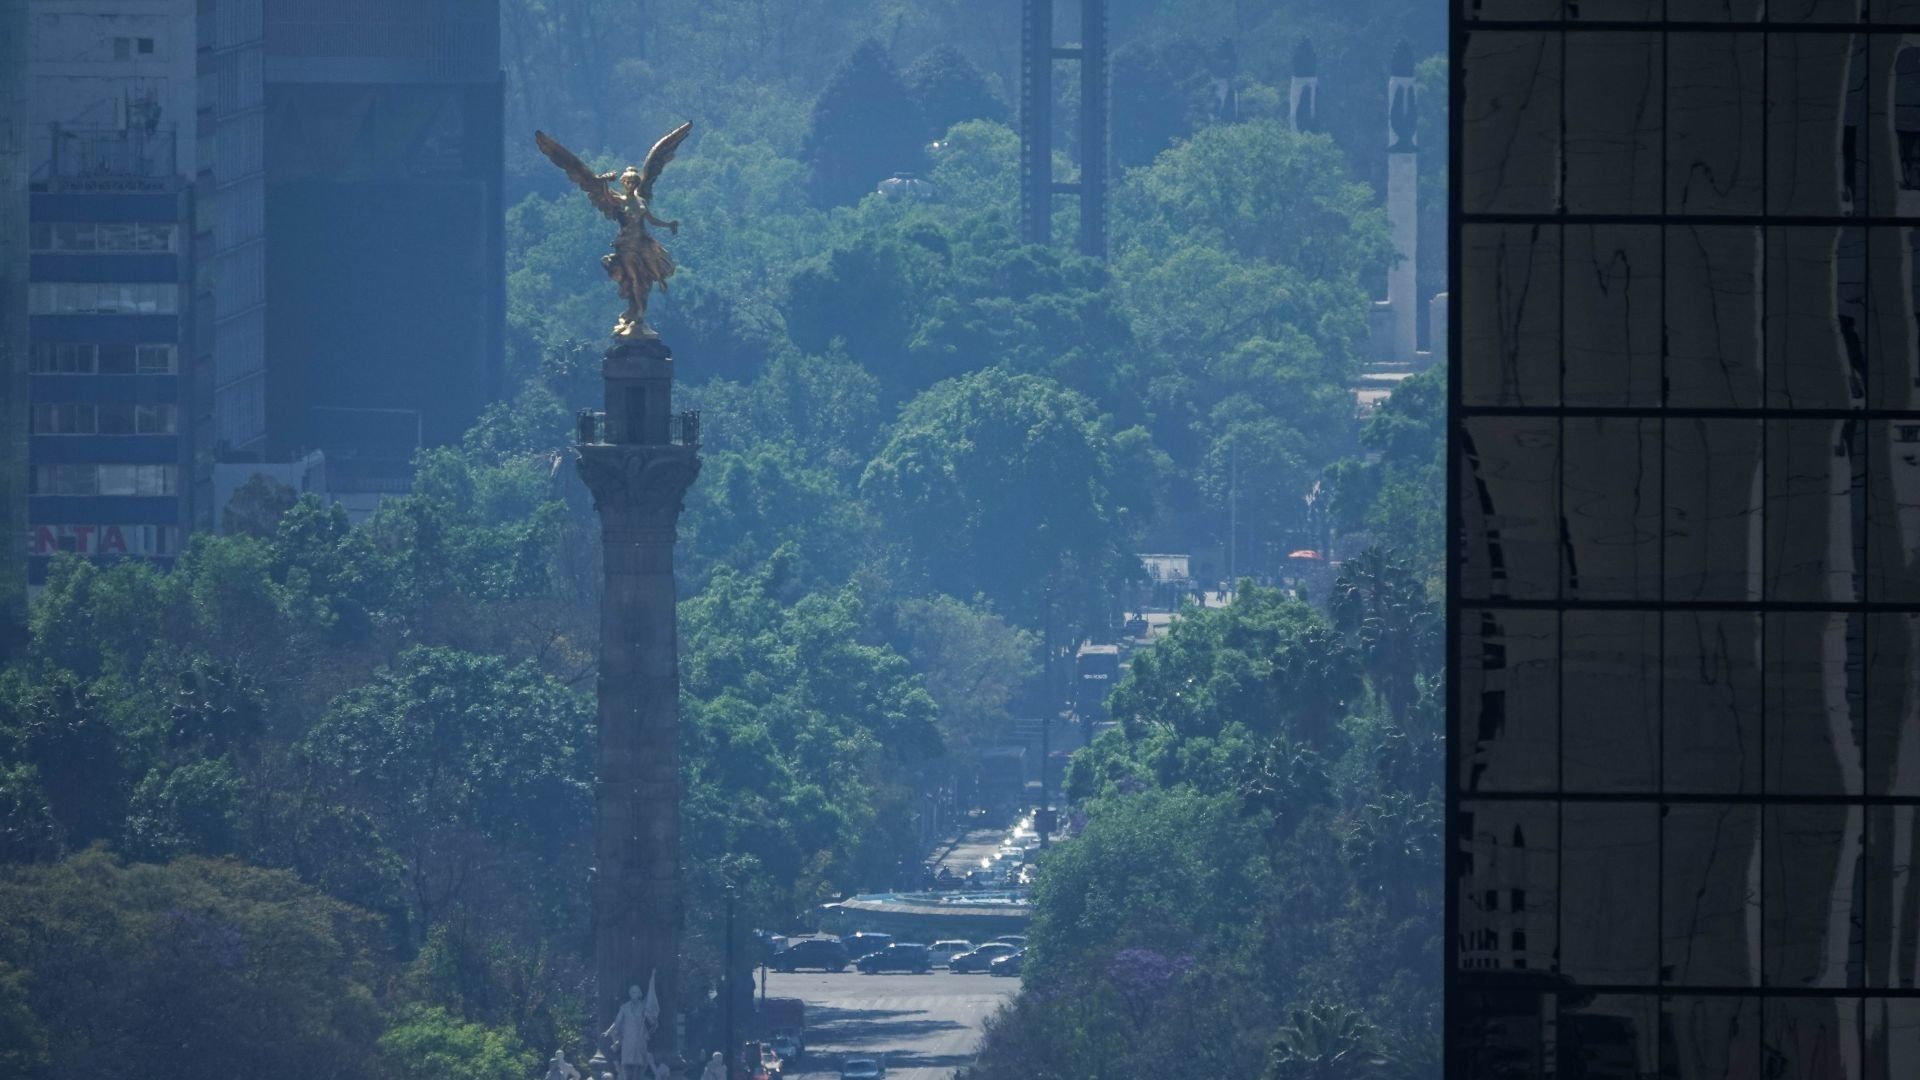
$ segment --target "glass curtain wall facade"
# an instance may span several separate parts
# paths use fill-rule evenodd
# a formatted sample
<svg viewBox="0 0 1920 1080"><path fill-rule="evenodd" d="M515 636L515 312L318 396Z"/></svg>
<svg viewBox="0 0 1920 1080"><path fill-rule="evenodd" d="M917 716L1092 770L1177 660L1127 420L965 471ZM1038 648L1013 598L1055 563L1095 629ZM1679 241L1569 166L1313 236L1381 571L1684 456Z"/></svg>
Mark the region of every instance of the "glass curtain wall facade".
<svg viewBox="0 0 1920 1080"><path fill-rule="evenodd" d="M28 297L27 248L29 230L27 56L28 0L0 0L0 656L22 646L26 630L26 557Z"/></svg>
<svg viewBox="0 0 1920 1080"><path fill-rule="evenodd" d="M1920 1076L1920 376L1920 2L1905 0L1454 0L1452 115L1449 655L1448 1076L1891 1078Z"/></svg>

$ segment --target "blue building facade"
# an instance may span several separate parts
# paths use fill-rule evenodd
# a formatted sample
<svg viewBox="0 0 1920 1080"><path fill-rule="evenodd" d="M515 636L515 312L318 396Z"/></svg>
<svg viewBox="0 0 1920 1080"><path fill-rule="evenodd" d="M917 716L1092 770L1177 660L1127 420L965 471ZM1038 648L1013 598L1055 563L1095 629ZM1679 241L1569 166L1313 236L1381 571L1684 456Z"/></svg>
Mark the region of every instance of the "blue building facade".
<svg viewBox="0 0 1920 1080"><path fill-rule="evenodd" d="M28 583L43 584L52 555L64 551L107 559L145 558L170 567L189 526L191 382L187 372L190 285L191 197L185 182L172 177L101 176L57 178L31 193L29 299Z"/></svg>

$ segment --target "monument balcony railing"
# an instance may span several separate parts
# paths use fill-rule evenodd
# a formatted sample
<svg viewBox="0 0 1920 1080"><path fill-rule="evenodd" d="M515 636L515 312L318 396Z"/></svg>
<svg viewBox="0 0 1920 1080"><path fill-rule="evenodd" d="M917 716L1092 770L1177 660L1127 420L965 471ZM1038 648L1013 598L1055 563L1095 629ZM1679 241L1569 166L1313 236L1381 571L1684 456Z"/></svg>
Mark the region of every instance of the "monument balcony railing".
<svg viewBox="0 0 1920 1080"><path fill-rule="evenodd" d="M665 444L696 448L701 445L701 418L698 410L685 410L670 415ZM616 442L606 412L598 410L583 410L578 413L578 441L584 445L607 445ZM649 445L648 440L633 440L632 444Z"/></svg>
<svg viewBox="0 0 1920 1080"><path fill-rule="evenodd" d="M701 440L701 423L699 410L684 410L670 416L669 440L676 444L689 447L699 447Z"/></svg>

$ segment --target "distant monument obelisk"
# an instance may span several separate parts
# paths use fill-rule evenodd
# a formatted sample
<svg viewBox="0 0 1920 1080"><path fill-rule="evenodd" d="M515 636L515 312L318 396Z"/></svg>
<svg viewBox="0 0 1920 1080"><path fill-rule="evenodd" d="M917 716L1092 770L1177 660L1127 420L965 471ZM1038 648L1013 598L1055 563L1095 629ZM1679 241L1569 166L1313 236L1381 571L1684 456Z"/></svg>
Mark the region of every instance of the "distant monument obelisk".
<svg viewBox="0 0 1920 1080"><path fill-rule="evenodd" d="M595 793L595 874L592 887L596 983L591 1029L599 1033L614 1021L631 985L657 986L659 1021L650 1052L670 1058L677 1049L678 961L683 909L679 828L677 617L673 555L683 498L700 471L698 414L672 412L673 353L644 322L649 291L673 273L673 261L646 229L648 223L677 232L678 223L659 221L649 208L653 184L691 128L689 123L659 141L642 167L597 174L542 132L535 141L621 229L602 265L628 303L603 359L605 412L581 415L577 465L601 519L604 568L598 694L598 759Z"/></svg>

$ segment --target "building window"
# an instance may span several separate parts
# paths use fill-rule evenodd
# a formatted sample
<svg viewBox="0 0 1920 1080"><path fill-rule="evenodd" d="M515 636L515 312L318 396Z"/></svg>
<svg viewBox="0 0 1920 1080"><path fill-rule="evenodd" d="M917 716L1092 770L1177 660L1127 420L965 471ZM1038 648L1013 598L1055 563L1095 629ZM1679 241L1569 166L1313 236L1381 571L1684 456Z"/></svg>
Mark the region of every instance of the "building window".
<svg viewBox="0 0 1920 1080"><path fill-rule="evenodd" d="M35 466L32 495L162 496L175 496L178 486L178 465L60 464Z"/></svg>
<svg viewBox="0 0 1920 1080"><path fill-rule="evenodd" d="M30 231L31 249L36 252L87 253L143 252L152 253L173 253L179 250L180 225L173 223L34 222Z"/></svg>
<svg viewBox="0 0 1920 1080"><path fill-rule="evenodd" d="M33 407L32 433L38 435L161 435L177 433L177 407L172 404L156 403L146 404L111 402L107 403L40 403Z"/></svg>
<svg viewBox="0 0 1920 1080"><path fill-rule="evenodd" d="M167 375L175 374L177 349L170 345L137 345L135 349L135 374Z"/></svg>
<svg viewBox="0 0 1920 1080"><path fill-rule="evenodd" d="M98 355L98 373L104 375L122 375L135 374L137 370L137 349L134 345L116 344L97 345Z"/></svg>
<svg viewBox="0 0 1920 1080"><path fill-rule="evenodd" d="M1751 32L1783 11L1741 0L1714 30L1708 2L1637 6L1633 31L1544 0L1472 0L1455 6L1450 224L1461 240L1449 319L1461 346L1452 358L1449 713L1456 766L1449 775L1448 1076L1920 1075L1920 1050L1891 1033L1917 1015L1899 995L1916 984L1908 826L1920 808L1920 779L1900 767L1920 744L1920 500L1920 395L1911 363L1920 335L1920 51L1902 31L1865 22L1859 4L1822 6L1829 33Z"/></svg>
<svg viewBox="0 0 1920 1080"><path fill-rule="evenodd" d="M171 375L177 373L177 349L174 345L152 344L37 343L32 350L30 371L35 374Z"/></svg>
<svg viewBox="0 0 1920 1080"><path fill-rule="evenodd" d="M57 403L53 404L37 404L33 406L31 432L38 435L95 434L98 429L97 407L87 403Z"/></svg>
<svg viewBox="0 0 1920 1080"><path fill-rule="evenodd" d="M149 37L142 37L137 39L136 46L137 52L141 55L152 55L155 50L155 43L153 38Z"/></svg>
<svg viewBox="0 0 1920 1080"><path fill-rule="evenodd" d="M90 283L34 282L29 287L29 313L35 315L81 314L137 315L170 315L178 313L179 285L172 283Z"/></svg>
<svg viewBox="0 0 1920 1080"><path fill-rule="evenodd" d="M96 371L97 351L95 346L87 344L51 343L37 343L32 349L30 371L35 374L92 374Z"/></svg>

